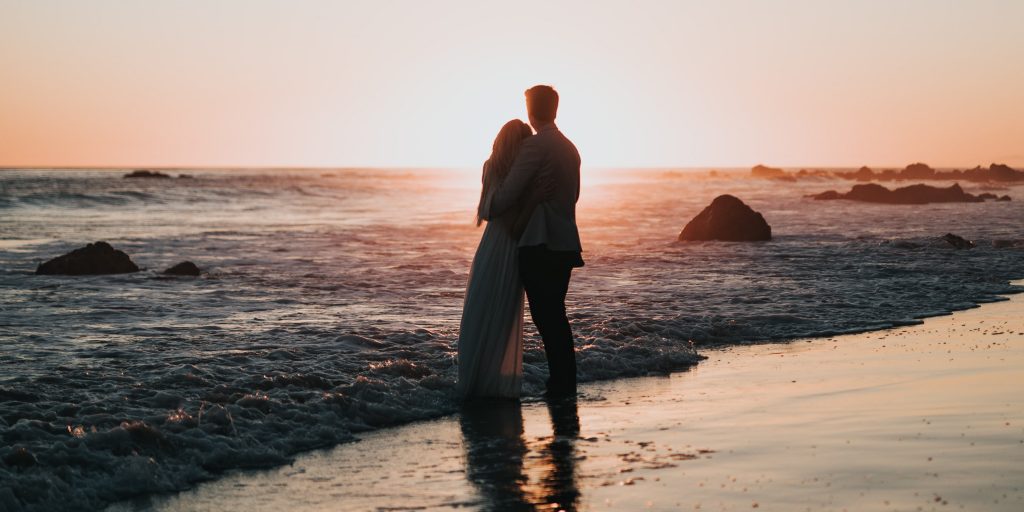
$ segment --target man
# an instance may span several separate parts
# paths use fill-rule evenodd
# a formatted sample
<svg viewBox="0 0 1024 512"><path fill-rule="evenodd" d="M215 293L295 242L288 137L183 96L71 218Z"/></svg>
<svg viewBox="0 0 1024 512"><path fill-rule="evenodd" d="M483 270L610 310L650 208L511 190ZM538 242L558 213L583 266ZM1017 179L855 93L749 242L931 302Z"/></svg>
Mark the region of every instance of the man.
<svg viewBox="0 0 1024 512"><path fill-rule="evenodd" d="M582 250L575 218L575 205L579 197L580 179L580 155L572 143L555 125L559 96L551 86L537 85L525 91L529 122L537 134L526 139L507 177L493 197L489 214L492 218L529 199L531 190L543 189L544 200L538 203L526 220L518 241L520 274L528 300L532 318L542 337L549 366L548 395L576 395L576 367L573 337L565 309L565 300L572 269L584 265L581 255Z"/></svg>

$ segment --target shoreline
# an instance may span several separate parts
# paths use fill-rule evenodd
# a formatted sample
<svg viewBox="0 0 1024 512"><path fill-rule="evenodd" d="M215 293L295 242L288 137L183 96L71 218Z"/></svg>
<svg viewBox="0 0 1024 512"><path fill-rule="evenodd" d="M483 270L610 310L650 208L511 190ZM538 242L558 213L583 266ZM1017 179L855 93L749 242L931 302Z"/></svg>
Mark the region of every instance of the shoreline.
<svg viewBox="0 0 1024 512"><path fill-rule="evenodd" d="M177 494L145 497L112 505L108 510L314 510L340 506L356 510L530 507L559 502L565 509L695 509L830 510L938 510L954 505L991 510L1015 510L1024 505L1024 469L1013 463L1024 454L1024 403L1019 397L1024 387L1024 296L1017 293L1006 300L929 319L921 324L841 336L701 349L710 359L670 376L630 378L581 384L582 397L573 407L539 402L463 413L359 435L361 441L298 455L292 465L267 470L236 471Z"/></svg>

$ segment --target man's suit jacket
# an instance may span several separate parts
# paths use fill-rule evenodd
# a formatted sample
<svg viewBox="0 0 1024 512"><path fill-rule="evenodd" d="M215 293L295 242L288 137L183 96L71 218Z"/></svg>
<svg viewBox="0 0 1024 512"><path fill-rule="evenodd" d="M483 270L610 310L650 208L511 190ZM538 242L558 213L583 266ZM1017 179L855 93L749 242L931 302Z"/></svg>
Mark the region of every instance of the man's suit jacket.
<svg viewBox="0 0 1024 512"><path fill-rule="evenodd" d="M518 247L546 245L549 250L582 252L575 216L575 206L580 192L580 156L575 146L552 123L524 141L508 175L491 199L488 219L496 218L528 200L529 193L543 180L551 186L550 195L535 207L519 240Z"/></svg>

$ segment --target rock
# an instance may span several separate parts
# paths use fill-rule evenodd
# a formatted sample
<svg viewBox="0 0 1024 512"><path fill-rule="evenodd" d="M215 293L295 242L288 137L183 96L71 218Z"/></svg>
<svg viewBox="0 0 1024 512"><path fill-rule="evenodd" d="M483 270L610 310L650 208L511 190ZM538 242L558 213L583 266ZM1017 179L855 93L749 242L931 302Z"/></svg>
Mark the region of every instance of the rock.
<svg viewBox="0 0 1024 512"><path fill-rule="evenodd" d="M901 179L932 179L935 175L935 170L926 164L922 163L909 164L900 174Z"/></svg>
<svg viewBox="0 0 1024 512"><path fill-rule="evenodd" d="M959 236L951 233L949 233L939 238L957 249L969 249L975 247L974 243Z"/></svg>
<svg viewBox="0 0 1024 512"><path fill-rule="evenodd" d="M811 197L817 200L830 200L843 199L843 196L835 190L830 190L818 194L814 194L804 197Z"/></svg>
<svg viewBox="0 0 1024 512"><path fill-rule="evenodd" d="M739 199L731 195L720 195L707 207L687 224L679 235L679 240L714 240L737 241L764 241L771 240L771 229L761 214L753 210Z"/></svg>
<svg viewBox="0 0 1024 512"><path fill-rule="evenodd" d="M999 201L1006 202L1011 201L1011 197L1007 195L1004 195L1000 197L996 200Z"/></svg>
<svg viewBox="0 0 1024 512"><path fill-rule="evenodd" d="M185 276L200 276L200 269L193 263L189 261L183 261L163 271L163 274Z"/></svg>
<svg viewBox="0 0 1024 512"><path fill-rule="evenodd" d="M194 179L194 176L189 174L182 173L177 176L178 179Z"/></svg>
<svg viewBox="0 0 1024 512"><path fill-rule="evenodd" d="M138 266L122 251L113 249L107 242L99 241L58 257L41 264L37 267L36 274L43 275L61 274L66 275L89 275L130 273L139 271Z"/></svg>
<svg viewBox="0 0 1024 512"><path fill-rule="evenodd" d="M809 196L817 200L825 200L844 199L865 202L893 204L921 204L941 202L982 202L981 198L964 192L958 184L943 188L920 184L890 190L880 184L871 184L853 185L849 193L841 194L831 191Z"/></svg>
<svg viewBox="0 0 1024 512"><path fill-rule="evenodd" d="M751 169L751 177L768 178L775 178L784 177L786 174L784 170L778 168L774 168L758 164Z"/></svg>
<svg viewBox="0 0 1024 512"><path fill-rule="evenodd" d="M124 175L124 178L170 178L170 176L159 171L140 170L136 170L128 174Z"/></svg>
<svg viewBox="0 0 1024 512"><path fill-rule="evenodd" d="M33 454L24 447L16 447L9 453L3 457L3 460L6 465L14 467L26 468L35 465L38 461L34 454Z"/></svg>
<svg viewBox="0 0 1024 512"><path fill-rule="evenodd" d="M1019 171L1002 164L991 163L989 167L987 175L987 179L994 181L1020 181L1024 180L1024 171Z"/></svg>
<svg viewBox="0 0 1024 512"><path fill-rule="evenodd" d="M1013 240L998 239L992 241L993 248L1009 248L1017 246L1017 242Z"/></svg>
<svg viewBox="0 0 1024 512"><path fill-rule="evenodd" d="M868 182L872 181L875 177L875 173L870 168L866 166L862 166L859 170L855 172L852 176L855 180L860 181L864 181Z"/></svg>
<svg viewBox="0 0 1024 512"><path fill-rule="evenodd" d="M986 192L984 193L978 194L977 198L985 200L994 199L998 199L998 195Z"/></svg>

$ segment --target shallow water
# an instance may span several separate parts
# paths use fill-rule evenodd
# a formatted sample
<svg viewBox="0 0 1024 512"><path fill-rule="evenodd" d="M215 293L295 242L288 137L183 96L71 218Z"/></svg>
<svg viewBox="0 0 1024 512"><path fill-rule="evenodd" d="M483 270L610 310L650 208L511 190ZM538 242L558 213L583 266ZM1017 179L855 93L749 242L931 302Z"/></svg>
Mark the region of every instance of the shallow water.
<svg viewBox="0 0 1024 512"><path fill-rule="evenodd" d="M188 171L194 179L124 180L120 171L0 171L0 437L5 455L16 446L28 447L39 463L23 470L0 464L0 504L37 509L95 507L133 494L180 489L229 468L272 466L299 451L350 440L355 432L437 416L453 410L454 345L466 275L481 230L472 223L479 182L475 171L341 169L326 171ZM811 201L802 195L852 184L825 180L795 183L707 177L703 172L587 171L578 212L587 266L575 273L568 303L579 348L581 381L663 372L688 367L698 359L690 344L739 343L841 333L905 324L1014 292L1008 280L1024 277L1024 247L992 248L991 240L1024 240L1024 202L906 206ZM769 243L681 243L674 240L684 224L720 193L734 193L767 217L776 239ZM37 263L98 239L128 252L145 271L131 275L78 277L32 276ZM525 392L540 392L547 367L531 327L527 340ZM202 278L161 278L157 272L187 258L206 271ZM959 252L933 240L949 231L980 242L976 249Z"/></svg>
<svg viewBox="0 0 1024 512"><path fill-rule="evenodd" d="M1024 394L1024 295L1009 301L926 321L924 325L838 337L706 350L709 359L691 370L670 375L587 383L578 402L492 402L439 419L360 435L360 442L302 454L292 465L263 471L240 471L184 492L117 503L106 511L203 511L442 510L636 510L889 511L979 510L1017 512L1024 507Z"/></svg>

